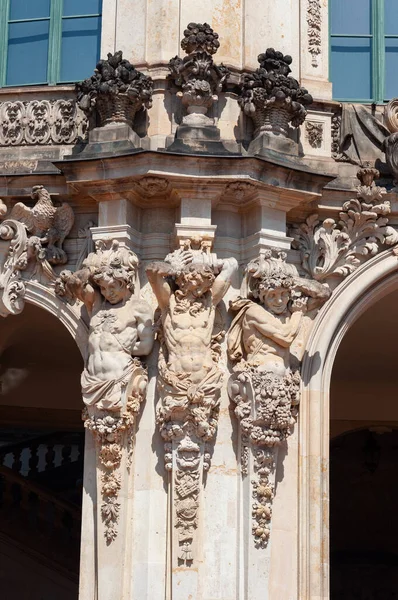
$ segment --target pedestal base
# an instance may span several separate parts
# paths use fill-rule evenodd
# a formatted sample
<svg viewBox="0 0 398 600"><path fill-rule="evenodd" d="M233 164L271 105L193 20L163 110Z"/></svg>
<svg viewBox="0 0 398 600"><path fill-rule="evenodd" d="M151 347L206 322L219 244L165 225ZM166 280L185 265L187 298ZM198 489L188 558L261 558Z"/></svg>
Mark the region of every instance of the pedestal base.
<svg viewBox="0 0 398 600"><path fill-rule="evenodd" d="M248 154L259 155L265 155L267 151L272 150L283 154L287 154L293 156L299 156L299 147L298 143L291 139L282 135L275 134L271 132L261 132L250 144L248 150Z"/></svg>
<svg viewBox="0 0 398 600"><path fill-rule="evenodd" d="M175 137L170 146L167 147L167 151L180 153L195 154L201 153L206 154L229 154L234 153L227 149L226 145L220 140L220 130L215 126L196 126L183 124L178 126ZM237 147L236 154L240 153Z"/></svg>
<svg viewBox="0 0 398 600"><path fill-rule="evenodd" d="M118 154L137 149L141 149L141 139L137 134L127 123L113 123L102 127L96 127L89 132L88 138L88 143L84 145L76 146L71 155L64 158L75 158L78 153L83 158L95 157L106 154L107 155Z"/></svg>

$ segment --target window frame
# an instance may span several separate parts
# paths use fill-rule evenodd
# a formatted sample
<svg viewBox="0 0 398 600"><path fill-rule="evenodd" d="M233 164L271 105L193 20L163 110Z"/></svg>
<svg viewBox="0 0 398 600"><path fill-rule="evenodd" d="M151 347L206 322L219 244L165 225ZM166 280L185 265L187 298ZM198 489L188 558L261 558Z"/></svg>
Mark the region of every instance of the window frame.
<svg viewBox="0 0 398 600"><path fill-rule="evenodd" d="M50 86L74 83L76 81L64 81L60 79L61 69L61 58L62 28L63 20L96 17L102 19L102 1L100 2L100 13L72 15L63 16L63 0L50 0L50 13L49 17L30 18L13 20L9 20L10 12L11 0L0 0L0 88L26 87L27 86L46 85ZM7 71L8 47L8 29L10 23L17 23L39 21L44 21L49 20L49 34L47 68L47 81L34 83L6 84Z"/></svg>
<svg viewBox="0 0 398 600"><path fill-rule="evenodd" d="M353 102L369 104L383 104L388 102L392 98L385 98L385 88L386 76L385 69L386 39L398 39L398 34L385 34L384 29L384 7L385 9L384 0L372 0L371 29L371 34L333 34L331 25L332 21L331 17L333 0L329 0L329 74L331 74L332 58L332 40L335 38L361 38L372 39L372 55L371 59L372 63L372 98L340 98L333 96L334 100L342 102ZM333 85L333 80L329 77L331 81Z"/></svg>

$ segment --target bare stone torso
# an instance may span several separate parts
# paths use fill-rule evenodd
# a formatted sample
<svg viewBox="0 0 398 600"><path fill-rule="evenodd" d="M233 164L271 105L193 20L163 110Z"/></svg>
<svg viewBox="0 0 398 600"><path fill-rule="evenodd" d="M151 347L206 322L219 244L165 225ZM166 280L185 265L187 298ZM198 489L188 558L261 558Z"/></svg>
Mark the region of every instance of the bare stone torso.
<svg viewBox="0 0 398 600"><path fill-rule="evenodd" d="M176 304L174 297L170 298L170 307L164 312L163 323L165 341L168 351L168 365L171 370L177 373L181 372L191 375L192 381L199 382L214 365L211 350L211 340L214 323L214 308L208 298L203 299L202 309L195 311L179 312L175 310Z"/></svg>

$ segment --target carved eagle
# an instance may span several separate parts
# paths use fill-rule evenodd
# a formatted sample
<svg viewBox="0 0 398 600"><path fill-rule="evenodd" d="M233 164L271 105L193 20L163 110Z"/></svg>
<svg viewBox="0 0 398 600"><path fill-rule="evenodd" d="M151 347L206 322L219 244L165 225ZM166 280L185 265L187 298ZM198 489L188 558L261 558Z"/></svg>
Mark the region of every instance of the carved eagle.
<svg viewBox="0 0 398 600"><path fill-rule="evenodd" d="M74 221L74 215L71 207L68 203L64 203L59 207L55 207L51 199L49 192L41 185L37 185L32 188L31 196L36 202L33 208L28 207L23 202L18 202L12 209L8 218L13 219L24 224L27 230L30 234L39 238L42 244L47 244L47 251L49 262L58 263L62 263L66 262L66 256L62 248L63 243L72 228Z"/></svg>

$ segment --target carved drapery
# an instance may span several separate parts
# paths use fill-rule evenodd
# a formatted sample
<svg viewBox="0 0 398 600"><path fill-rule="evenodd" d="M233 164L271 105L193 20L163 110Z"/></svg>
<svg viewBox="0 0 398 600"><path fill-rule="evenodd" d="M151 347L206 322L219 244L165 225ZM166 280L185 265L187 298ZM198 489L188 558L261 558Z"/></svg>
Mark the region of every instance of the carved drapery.
<svg viewBox="0 0 398 600"><path fill-rule="evenodd" d="M73 144L77 142L79 137L84 138L86 133L87 125L87 120L82 111L78 108L75 100L59 99L55 100L5 101L0 103L0 146L41 145L48 145Z"/></svg>

